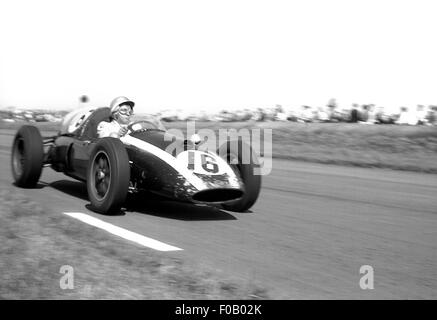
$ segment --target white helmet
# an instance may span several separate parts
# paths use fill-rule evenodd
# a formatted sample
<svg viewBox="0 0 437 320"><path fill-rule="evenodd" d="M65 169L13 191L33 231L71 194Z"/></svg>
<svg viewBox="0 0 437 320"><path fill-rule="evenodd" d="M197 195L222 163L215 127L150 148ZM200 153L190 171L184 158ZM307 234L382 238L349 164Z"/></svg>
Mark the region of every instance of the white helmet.
<svg viewBox="0 0 437 320"><path fill-rule="evenodd" d="M121 105L125 104L130 106L133 110L135 103L124 96L119 96L112 100L110 107L111 113L113 113L117 111Z"/></svg>

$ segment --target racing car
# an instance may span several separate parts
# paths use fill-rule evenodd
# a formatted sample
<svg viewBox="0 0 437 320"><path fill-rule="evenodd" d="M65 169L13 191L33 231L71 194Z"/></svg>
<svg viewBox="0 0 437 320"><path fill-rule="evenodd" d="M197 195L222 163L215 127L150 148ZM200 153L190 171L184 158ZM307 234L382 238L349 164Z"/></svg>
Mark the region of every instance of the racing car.
<svg viewBox="0 0 437 320"><path fill-rule="evenodd" d="M201 150L199 139L183 138L169 133L158 119L151 117L137 119L128 125L128 133L120 138L107 137L99 138L97 134L97 125L102 121L111 121L110 109L106 107L81 109L70 113L64 119L60 130L55 136L43 137L37 127L29 125L22 126L15 135L12 148L11 159L12 174L16 185L25 188L36 187L44 167L49 167L70 177L85 182L92 210L105 214L116 214L125 204L128 194L142 194L147 191L178 201L215 206L231 211L242 212L249 210L254 204L259 196L261 185L261 176L254 171L259 165L257 156L250 146L240 138L232 140L228 140L215 150ZM147 197L141 197L141 201L147 201Z"/></svg>

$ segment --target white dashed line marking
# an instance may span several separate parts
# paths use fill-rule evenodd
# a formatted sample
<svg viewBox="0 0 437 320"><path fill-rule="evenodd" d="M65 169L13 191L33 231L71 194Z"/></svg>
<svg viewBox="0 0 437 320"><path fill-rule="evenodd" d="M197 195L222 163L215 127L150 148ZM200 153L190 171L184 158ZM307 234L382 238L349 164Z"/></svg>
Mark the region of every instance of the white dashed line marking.
<svg viewBox="0 0 437 320"><path fill-rule="evenodd" d="M139 244L159 251L178 251L183 249L166 244L157 240L152 239L139 234L103 221L101 220L86 214L78 212L62 212L64 214L88 224L104 230L110 233Z"/></svg>

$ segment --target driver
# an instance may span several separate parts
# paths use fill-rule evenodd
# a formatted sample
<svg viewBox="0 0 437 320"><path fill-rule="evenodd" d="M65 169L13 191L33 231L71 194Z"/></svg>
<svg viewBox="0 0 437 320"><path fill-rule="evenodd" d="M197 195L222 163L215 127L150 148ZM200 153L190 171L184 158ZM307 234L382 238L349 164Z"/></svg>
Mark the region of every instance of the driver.
<svg viewBox="0 0 437 320"><path fill-rule="evenodd" d="M133 113L134 102L123 96L119 96L112 100L110 106L112 121L110 122L103 121L99 123L97 129L97 133L99 138L108 137L112 137L119 138L125 135L128 131L127 127L130 122L130 119Z"/></svg>

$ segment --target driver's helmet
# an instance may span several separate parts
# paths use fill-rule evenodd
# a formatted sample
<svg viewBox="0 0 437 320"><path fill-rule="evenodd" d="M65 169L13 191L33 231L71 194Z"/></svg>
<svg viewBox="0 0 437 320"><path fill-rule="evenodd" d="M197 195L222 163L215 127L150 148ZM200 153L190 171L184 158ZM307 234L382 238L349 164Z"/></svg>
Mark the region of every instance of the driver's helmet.
<svg viewBox="0 0 437 320"><path fill-rule="evenodd" d="M133 110L135 103L124 96L119 96L112 100L110 107L111 114L117 112L120 106L125 104L130 106Z"/></svg>

